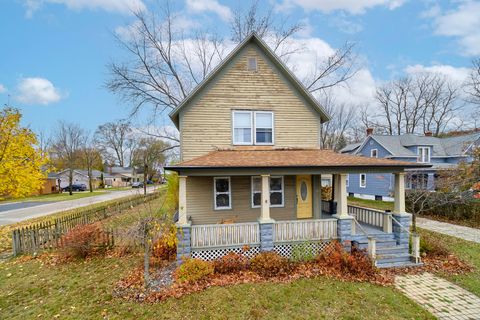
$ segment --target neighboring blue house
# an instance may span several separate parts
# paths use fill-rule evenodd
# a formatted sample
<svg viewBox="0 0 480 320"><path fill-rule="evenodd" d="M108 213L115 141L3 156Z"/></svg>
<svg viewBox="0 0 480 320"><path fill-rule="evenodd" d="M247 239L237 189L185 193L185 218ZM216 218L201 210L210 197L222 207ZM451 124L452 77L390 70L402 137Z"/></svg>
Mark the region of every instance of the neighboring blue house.
<svg viewBox="0 0 480 320"><path fill-rule="evenodd" d="M442 138L434 137L428 133L423 136L412 134L408 134L392 136L388 135L375 135L370 128L367 132L367 138L361 143L348 145L339 152L360 155L368 157L387 158L422 163L432 163L432 168L411 171L406 178L406 188L413 189L423 189L434 190L437 171L456 167L462 161L468 162L472 160L470 155L473 148L480 145L480 132L459 136ZM394 179L392 174L385 174L362 173L358 174L350 174L347 183L347 192L352 196L369 199L392 201Z"/></svg>

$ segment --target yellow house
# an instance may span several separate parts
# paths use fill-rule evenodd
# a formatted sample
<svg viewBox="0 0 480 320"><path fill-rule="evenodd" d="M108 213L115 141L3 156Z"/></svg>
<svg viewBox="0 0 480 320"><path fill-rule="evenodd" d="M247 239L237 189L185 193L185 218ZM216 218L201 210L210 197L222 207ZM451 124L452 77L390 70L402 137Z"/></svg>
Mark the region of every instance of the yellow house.
<svg viewBox="0 0 480 320"><path fill-rule="evenodd" d="M329 150L321 150L319 138L322 124L330 119L325 110L292 73L256 34L252 34L236 47L222 62L169 116L180 131L181 151L181 162L165 169L179 172L179 210L178 217L179 237L178 258L189 256L205 259L214 259L230 251L252 255L260 251L273 250L287 256L296 245L305 241L316 251L322 250L327 242L337 238L348 246L351 242L361 247L370 247L370 254L378 256L378 265L389 266L398 263L411 264L411 257L408 248L408 227L411 217L404 209L404 169L423 166L415 163L339 154ZM361 172L395 173L396 181L395 210L394 214L348 206L346 192L347 174ZM334 202L321 202L321 174L333 175ZM393 250L404 255L388 256Z"/></svg>

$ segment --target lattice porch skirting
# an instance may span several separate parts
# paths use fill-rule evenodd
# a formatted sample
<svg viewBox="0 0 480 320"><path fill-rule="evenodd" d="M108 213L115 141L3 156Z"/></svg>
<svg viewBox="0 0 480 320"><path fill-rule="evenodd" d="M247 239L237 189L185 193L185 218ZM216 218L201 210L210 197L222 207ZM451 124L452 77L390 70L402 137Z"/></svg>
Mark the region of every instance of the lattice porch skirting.
<svg viewBox="0 0 480 320"><path fill-rule="evenodd" d="M295 247L301 246L305 249L311 252L315 255L323 251L328 250L331 240L326 240L322 241L318 241L298 242L291 242L275 243L274 246L273 251L277 252L278 254L283 256L287 258L290 258Z"/></svg>
<svg viewBox="0 0 480 320"><path fill-rule="evenodd" d="M250 258L254 256L260 252L260 245L251 245L247 251L242 247L223 247L211 249L203 248L192 248L191 257L203 260L209 261L218 259L231 252L234 252L238 254L242 254Z"/></svg>

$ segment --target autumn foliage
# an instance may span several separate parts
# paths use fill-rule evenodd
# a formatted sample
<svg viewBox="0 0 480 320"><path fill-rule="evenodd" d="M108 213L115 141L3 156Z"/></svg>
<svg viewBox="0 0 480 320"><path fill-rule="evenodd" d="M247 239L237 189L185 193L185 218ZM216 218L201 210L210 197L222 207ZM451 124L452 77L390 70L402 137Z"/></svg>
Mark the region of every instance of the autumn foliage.
<svg viewBox="0 0 480 320"><path fill-rule="evenodd" d="M104 232L98 224L88 224L86 225L78 225L61 237L60 241L62 245L61 249L61 253L65 259L83 259L92 255L105 252L105 247L103 244Z"/></svg>
<svg viewBox="0 0 480 320"><path fill-rule="evenodd" d="M214 269L215 273L224 274L242 271L247 270L249 267L250 262L248 258L241 254L233 253L235 252L231 252L226 255L214 261Z"/></svg>
<svg viewBox="0 0 480 320"><path fill-rule="evenodd" d="M171 228L161 235L158 239L154 241L153 245L152 254L153 257L161 260L165 260L169 261L174 259L176 257L177 245L178 240L176 234L176 229L174 225Z"/></svg>
<svg viewBox="0 0 480 320"><path fill-rule="evenodd" d="M41 186L46 175L42 170L48 162L48 157L37 146L38 142L35 134L29 129L20 127L21 115L18 110L10 108L6 108L0 111L0 182L0 200L6 198L15 198L27 196L36 192Z"/></svg>
<svg viewBox="0 0 480 320"><path fill-rule="evenodd" d="M177 282L181 283L186 282L194 282L206 278L214 273L213 263L197 259L189 258L184 261L175 271L174 276Z"/></svg>
<svg viewBox="0 0 480 320"><path fill-rule="evenodd" d="M278 253L274 252L263 252L252 258L251 263L251 270L263 276L268 277L285 274L292 270L292 265L288 259L279 255Z"/></svg>

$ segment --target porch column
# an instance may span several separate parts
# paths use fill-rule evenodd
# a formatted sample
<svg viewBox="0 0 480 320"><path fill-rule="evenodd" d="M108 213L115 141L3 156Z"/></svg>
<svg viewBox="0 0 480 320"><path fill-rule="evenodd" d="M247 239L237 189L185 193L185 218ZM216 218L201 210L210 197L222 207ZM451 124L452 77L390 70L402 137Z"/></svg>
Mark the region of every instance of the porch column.
<svg viewBox="0 0 480 320"><path fill-rule="evenodd" d="M352 217L348 215L347 196L346 180L347 174L334 174L334 199L337 204L337 212L333 217L337 218L337 234L341 242L344 242L344 246L348 249L349 244L344 241L351 240L354 230L355 225Z"/></svg>
<svg viewBox="0 0 480 320"><path fill-rule="evenodd" d="M260 251L272 251L274 247L274 241L273 237L274 229L274 220L270 218L270 175L261 175L261 214L259 219L260 239Z"/></svg>
<svg viewBox="0 0 480 320"><path fill-rule="evenodd" d="M190 256L191 252L191 225L187 219L186 189L186 182L187 176L179 176L179 206L177 228L177 237L178 241L177 246L177 263L181 264L184 259Z"/></svg>
<svg viewBox="0 0 480 320"><path fill-rule="evenodd" d="M402 173L395 173L394 194L394 213L398 214L402 214L405 213L405 173L401 172Z"/></svg>
<svg viewBox="0 0 480 320"><path fill-rule="evenodd" d="M187 176L179 176L179 216L178 223L179 225L183 225L187 224L187 211L186 190L186 184Z"/></svg>

